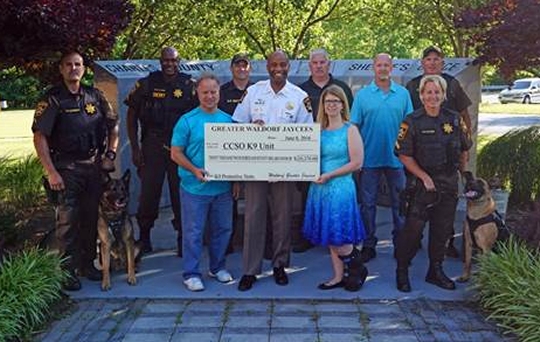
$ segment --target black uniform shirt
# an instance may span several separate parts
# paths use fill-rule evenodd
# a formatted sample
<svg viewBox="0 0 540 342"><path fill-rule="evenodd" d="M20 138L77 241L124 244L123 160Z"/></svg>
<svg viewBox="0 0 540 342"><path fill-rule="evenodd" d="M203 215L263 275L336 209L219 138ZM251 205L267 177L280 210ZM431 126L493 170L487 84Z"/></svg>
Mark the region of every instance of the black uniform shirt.
<svg viewBox="0 0 540 342"><path fill-rule="evenodd" d="M429 116L422 107L405 118L401 125L395 148L395 153L410 156L414 158L422 168L438 168L452 162L450 153L466 151L471 147L472 143L470 134L463 120L458 113L442 107L440 114L436 117ZM451 144L456 147L458 151L452 151L447 147Z"/></svg>
<svg viewBox="0 0 540 342"><path fill-rule="evenodd" d="M440 114L436 117L428 116L423 107L408 115L401 124L395 147L395 154L413 157L420 167L431 176L436 185L451 191L457 191L457 172L461 152L466 151L472 146L471 135L463 119L457 112L442 108Z"/></svg>
<svg viewBox="0 0 540 342"><path fill-rule="evenodd" d="M246 93L247 89L253 83L249 82L246 89L242 90L236 87L236 86L232 80L220 86L220 98L219 103L217 107L228 114L233 115L234 111L236 107L241 101Z"/></svg>
<svg viewBox="0 0 540 342"><path fill-rule="evenodd" d="M349 87L346 83L336 79L330 74L330 78L327 84L321 88L315 83L311 77L305 82L299 85L300 88L307 92L309 97L311 101L312 111L313 116L315 122L318 112L318 108L321 94L325 88L333 84L334 84L342 88L348 100L349 108L352 106L353 98L352 92Z"/></svg>
<svg viewBox="0 0 540 342"><path fill-rule="evenodd" d="M147 129L156 130L162 130L170 135L178 119L185 113L198 106L198 100L196 99L194 82L189 74L179 73L171 82L166 82L161 71L151 72L147 77L138 80L124 102L128 106L133 108L141 124L143 135Z"/></svg>
<svg viewBox="0 0 540 342"><path fill-rule="evenodd" d="M447 84L446 99L442 106L455 111L460 112L469 107L472 102L462 88L458 80L452 76L444 73L441 76L446 80ZM410 94L414 110L418 109L422 107L419 91L420 82L424 74L416 77L407 83L406 87Z"/></svg>
<svg viewBox="0 0 540 342"><path fill-rule="evenodd" d="M102 93L98 89L81 85L78 93L72 94L65 85L61 84L50 89L38 103L36 107L32 128L33 132L39 131L48 138L49 147L56 152L66 153L83 154L92 149L100 148L104 142L107 127L112 128L118 123L118 117Z"/></svg>

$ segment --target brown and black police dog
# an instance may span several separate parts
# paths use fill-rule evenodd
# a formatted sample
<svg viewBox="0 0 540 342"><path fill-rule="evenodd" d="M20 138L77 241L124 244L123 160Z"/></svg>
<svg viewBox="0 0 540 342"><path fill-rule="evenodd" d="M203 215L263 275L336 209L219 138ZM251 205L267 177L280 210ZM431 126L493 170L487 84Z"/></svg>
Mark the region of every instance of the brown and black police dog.
<svg viewBox="0 0 540 342"><path fill-rule="evenodd" d="M471 267L473 248L475 244L483 254L491 251L497 239L499 230L498 225L499 218L496 212L496 204L491 194L491 190L487 182L481 178L475 178L471 172L464 172L465 184L464 193L467 203L466 218L464 224L463 234L464 240L464 259L463 274L456 280L459 282L465 282L469 280L471 273Z"/></svg>
<svg viewBox="0 0 540 342"><path fill-rule="evenodd" d="M131 285L136 285L135 266L135 261L140 248L135 244L133 228L128 214L129 192L130 173L129 168L120 179L111 178L108 174L104 175L103 192L99 206L98 233L98 237L100 241L100 257L103 275L101 287L103 291L108 291L111 287L110 271L127 267L127 283Z"/></svg>

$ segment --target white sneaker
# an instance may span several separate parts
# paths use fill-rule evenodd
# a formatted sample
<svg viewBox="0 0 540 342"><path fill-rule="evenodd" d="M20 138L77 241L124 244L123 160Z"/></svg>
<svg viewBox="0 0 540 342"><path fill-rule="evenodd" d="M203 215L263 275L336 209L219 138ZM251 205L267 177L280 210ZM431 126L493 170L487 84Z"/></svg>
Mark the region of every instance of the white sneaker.
<svg viewBox="0 0 540 342"><path fill-rule="evenodd" d="M222 269L215 274L210 271L209 271L208 275L213 278L216 278L219 282L223 283L227 283L233 280L233 279L232 275L227 271L228 270Z"/></svg>
<svg viewBox="0 0 540 342"><path fill-rule="evenodd" d="M188 290L193 291L202 291L205 289L203 284L200 278L198 277L192 277L183 281L184 285L186 286Z"/></svg>

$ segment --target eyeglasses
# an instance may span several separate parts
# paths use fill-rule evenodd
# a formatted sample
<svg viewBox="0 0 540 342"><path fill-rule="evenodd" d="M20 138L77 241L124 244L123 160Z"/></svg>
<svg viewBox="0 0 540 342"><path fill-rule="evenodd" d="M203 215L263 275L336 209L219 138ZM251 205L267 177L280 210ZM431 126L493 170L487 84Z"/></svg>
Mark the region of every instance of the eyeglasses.
<svg viewBox="0 0 540 342"><path fill-rule="evenodd" d="M324 104L330 105L332 104L336 105L334 104L340 104L343 102L340 100L324 100Z"/></svg>

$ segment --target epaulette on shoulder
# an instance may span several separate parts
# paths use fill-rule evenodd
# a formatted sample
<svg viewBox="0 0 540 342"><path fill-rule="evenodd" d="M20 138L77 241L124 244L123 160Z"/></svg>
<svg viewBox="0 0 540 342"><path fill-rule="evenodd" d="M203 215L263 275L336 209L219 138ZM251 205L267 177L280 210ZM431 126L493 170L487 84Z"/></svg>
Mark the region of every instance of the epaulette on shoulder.
<svg viewBox="0 0 540 342"><path fill-rule="evenodd" d="M193 82L197 81L196 80L192 75L186 73L180 72L179 73L178 75L179 79L184 80L189 80Z"/></svg>
<svg viewBox="0 0 540 342"><path fill-rule="evenodd" d="M63 86L57 85L50 87L45 91L45 96L54 96L60 94L62 87Z"/></svg>
<svg viewBox="0 0 540 342"><path fill-rule="evenodd" d="M409 115L410 117L416 119L422 116L425 112L422 106L422 110L417 110L413 112Z"/></svg>

